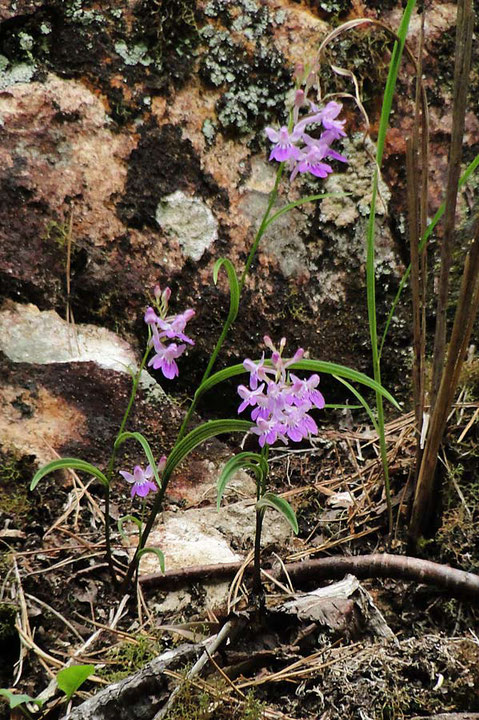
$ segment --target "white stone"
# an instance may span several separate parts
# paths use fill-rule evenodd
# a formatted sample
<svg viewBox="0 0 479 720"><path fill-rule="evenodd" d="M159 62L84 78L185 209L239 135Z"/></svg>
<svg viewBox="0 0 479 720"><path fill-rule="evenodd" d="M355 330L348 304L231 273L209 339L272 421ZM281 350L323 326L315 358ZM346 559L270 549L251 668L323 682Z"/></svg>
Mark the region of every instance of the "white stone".
<svg viewBox="0 0 479 720"><path fill-rule="evenodd" d="M41 364L84 362L94 362L104 368L122 372L134 372L137 368L137 362L134 351L127 342L114 333L104 328L88 324L69 324L53 310L42 311L33 304L23 304L6 301L0 310L0 350L13 362ZM152 377L144 371L141 381L142 386L147 387L156 384Z"/></svg>
<svg viewBox="0 0 479 720"><path fill-rule="evenodd" d="M200 260L203 254L218 237L217 223L209 207L200 199L188 196L180 190L162 198L157 208L156 219L158 223L166 233L177 240L184 255L195 261Z"/></svg>

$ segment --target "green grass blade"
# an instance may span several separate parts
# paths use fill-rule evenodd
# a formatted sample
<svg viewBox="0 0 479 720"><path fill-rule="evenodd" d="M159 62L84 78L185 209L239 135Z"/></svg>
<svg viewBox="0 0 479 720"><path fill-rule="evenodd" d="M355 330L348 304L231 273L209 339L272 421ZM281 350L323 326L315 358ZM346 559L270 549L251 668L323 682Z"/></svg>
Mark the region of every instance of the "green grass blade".
<svg viewBox="0 0 479 720"><path fill-rule="evenodd" d="M158 559L160 564L160 568L163 573L165 572L165 557L163 552L158 548L148 547L144 547L139 550L137 556L139 561L143 555L148 553L156 555Z"/></svg>
<svg viewBox="0 0 479 720"><path fill-rule="evenodd" d="M387 318L381 341L379 352L381 358L383 349L391 322L402 292L408 280L411 270L411 265L409 264L400 282L398 289ZM420 241L418 251L422 252L426 245L436 226L439 222L444 214L445 210L445 201L440 206L427 228ZM460 179L458 185L459 191L466 184L479 165L479 153L467 167Z"/></svg>
<svg viewBox="0 0 479 720"><path fill-rule="evenodd" d="M151 467L156 481L159 488L161 488L161 480L158 472L157 465L150 446L146 438L140 432L122 432L117 438L114 445L115 449L121 446L127 439L135 439L142 447L148 460L148 463Z"/></svg>
<svg viewBox="0 0 479 720"><path fill-rule="evenodd" d="M230 306L228 316L228 322L233 323L236 318L238 313L240 297L239 284L235 269L231 261L226 258L219 258L216 262L213 269L213 278L215 285L217 284L218 274L222 265L225 269L228 277L230 292Z"/></svg>
<svg viewBox="0 0 479 720"><path fill-rule="evenodd" d="M221 419L207 422L199 426L186 435L181 441L174 446L167 460L163 475L165 483L178 464L184 460L188 454L204 441L221 434L234 432L247 433L255 424L249 421L230 419Z"/></svg>
<svg viewBox="0 0 479 720"><path fill-rule="evenodd" d="M34 476L30 485L30 490L34 490L41 479L51 472L62 469L72 469L84 472L97 478L108 488L109 484L107 478L99 469L87 462L76 458L64 458L50 462L38 470Z"/></svg>
<svg viewBox="0 0 479 720"><path fill-rule="evenodd" d="M378 192L379 174L383 156L386 136L398 74L412 12L416 4L415 0L408 0L406 7L403 14L398 32L398 40L394 43L383 99L378 134L376 156L376 167L374 172L369 220L367 230L367 251L366 266L368 318L371 343L373 371L374 378L377 383L381 385L380 357L378 344L375 282L375 244L376 204ZM376 392L377 419L379 434L381 459L383 468L390 532L392 532L392 512L390 494L389 475L385 434L385 424L383 402L383 394Z"/></svg>
<svg viewBox="0 0 479 720"><path fill-rule="evenodd" d="M141 520L133 515L129 514L124 516L123 516L118 519L117 524L118 530L122 538L126 540L127 538L126 534L123 528L125 522L129 521L135 524L138 528L141 534L142 524Z"/></svg>
<svg viewBox="0 0 479 720"><path fill-rule="evenodd" d="M339 364L323 361L308 359L304 359L290 365L289 369L309 371L327 374L342 377L348 380L362 384L381 394L398 409L401 409L398 403L390 393L377 382L363 373ZM195 399L199 399L200 396L211 389L219 383L238 375L244 374L247 372L241 363L222 370L215 373L202 383L196 392ZM271 361L266 360L265 365L271 366Z"/></svg>
<svg viewBox="0 0 479 720"><path fill-rule="evenodd" d="M263 466L266 462L264 458L259 453L249 452L241 452L228 460L223 467L217 483L217 509L219 510L224 492L228 483L236 472L241 469L249 469L253 471L258 482L260 482L265 473Z"/></svg>
<svg viewBox="0 0 479 720"><path fill-rule="evenodd" d="M257 503L256 506L258 510L265 509L266 507L270 507L276 510L282 514L291 526L295 534L298 534L299 530L296 515L290 504L284 499L271 492L266 492Z"/></svg>
<svg viewBox="0 0 479 720"><path fill-rule="evenodd" d="M359 401L361 405L365 410L369 417L379 437L379 430L376 419L372 410L370 406L361 394L347 381L339 376L335 376L335 379L342 383Z"/></svg>

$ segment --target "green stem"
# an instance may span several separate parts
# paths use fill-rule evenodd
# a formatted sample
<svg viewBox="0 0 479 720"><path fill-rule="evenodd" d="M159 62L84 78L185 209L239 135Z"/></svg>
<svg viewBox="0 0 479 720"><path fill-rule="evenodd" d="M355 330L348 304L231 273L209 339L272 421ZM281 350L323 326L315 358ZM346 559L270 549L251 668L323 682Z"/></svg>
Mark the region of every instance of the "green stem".
<svg viewBox="0 0 479 720"><path fill-rule="evenodd" d="M276 174L275 182L269 197L268 204L247 259L239 284L239 293L243 290L246 278L253 261L262 237L268 225L268 219L277 197L279 184L283 173L284 163L281 163ZM138 546L121 586L122 590L126 590L138 563L138 553L144 545L151 531L156 516L162 505L168 482L168 478L163 478L162 486L157 494L142 537L142 544ZM208 378L214 363L221 349L225 339L234 319L229 316L225 322L203 377L202 382ZM174 448L182 440L186 432L188 424L195 410L199 397L195 393L179 431Z"/></svg>
<svg viewBox="0 0 479 720"><path fill-rule="evenodd" d="M265 510L264 508L256 510L256 521L255 532L254 555L253 581L252 590L253 602L257 605L260 612L264 609L264 594L261 579L261 538L263 521ZM256 496L258 502L265 493L267 477L264 473L256 484L257 491ZM269 447L266 443L261 450L261 457L265 459L267 464Z"/></svg>
<svg viewBox="0 0 479 720"><path fill-rule="evenodd" d="M115 571L111 549L111 541L109 515L110 509L110 489L117 452L114 442L113 450L111 454L106 473L108 484L106 491L105 502L105 540L107 559L111 578L115 587L118 587L118 582ZM123 433L137 393L139 381L147 360L150 351L149 342L138 370L133 379L132 387L128 404L126 409L115 440Z"/></svg>
<svg viewBox="0 0 479 720"><path fill-rule="evenodd" d="M143 535L143 530L144 520L146 509L146 498L144 498L142 502L142 506L139 529L138 540L137 548L142 548L144 544ZM139 566L138 562L136 566L135 581L136 586L138 584Z"/></svg>
<svg viewBox="0 0 479 720"><path fill-rule="evenodd" d="M247 258L245 266L239 284L239 288L240 296L244 287L245 281L255 256L262 237L268 226L268 220L272 209L277 198L279 184L283 173L284 163L281 163L276 174L275 182L272 190L270 194L268 204L259 228L257 232L252 246ZM202 378L201 384L208 378L218 355L222 347L230 328L233 323L235 318L228 317L225 322L222 330L209 361L208 365ZM179 442L184 436L189 422L196 408L198 399L195 395L192 400L179 431L178 437L176 442Z"/></svg>
<svg viewBox="0 0 479 720"><path fill-rule="evenodd" d="M270 194L268 205L249 254L239 283L240 293L242 292L245 282L247 276L256 253L261 239L268 225L268 219L271 211L277 198L279 184L281 180L284 168L284 163L281 163L276 174L275 184Z"/></svg>
<svg viewBox="0 0 479 720"><path fill-rule="evenodd" d="M366 264L368 317L371 343L374 380L381 385L380 355L378 343L375 283L375 232L376 204L378 192L379 176L379 170L381 166L389 120L399 68L411 16L416 0L408 0L398 32L398 39L395 43L392 54L383 100L378 133L376 160L377 166L374 173L370 212L367 233L367 255ZM381 459L383 468L386 498L388 512L389 530L391 534L393 527L393 521L385 433L383 399L380 394L376 392L376 401Z"/></svg>

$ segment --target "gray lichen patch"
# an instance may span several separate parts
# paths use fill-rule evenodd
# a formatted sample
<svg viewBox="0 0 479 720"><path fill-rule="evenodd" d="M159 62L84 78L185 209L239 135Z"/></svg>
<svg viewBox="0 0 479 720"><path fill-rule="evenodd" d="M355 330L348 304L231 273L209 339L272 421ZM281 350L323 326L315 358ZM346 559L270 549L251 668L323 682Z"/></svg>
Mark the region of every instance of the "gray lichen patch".
<svg viewBox="0 0 479 720"><path fill-rule="evenodd" d="M218 227L214 215L206 204L198 198L188 196L179 190L162 199L157 208L156 219L158 223L166 233L177 240L184 255L195 261L200 260L206 250L214 243L218 236Z"/></svg>
<svg viewBox="0 0 479 720"><path fill-rule="evenodd" d="M19 83L27 83L31 81L36 70L36 66L23 62L11 65L5 56L0 55L0 90L6 89L6 88Z"/></svg>
<svg viewBox="0 0 479 720"><path fill-rule="evenodd" d="M265 233L262 242L262 249L277 262L282 273L285 278L302 278L309 276L308 261L308 255L301 234L305 229L307 221L306 215L297 210L292 210L276 220ZM264 193L253 190L246 193L240 205L241 212L252 222L262 217L266 209L268 196Z"/></svg>
<svg viewBox="0 0 479 720"><path fill-rule="evenodd" d="M115 44L115 50L124 61L126 65L133 66L140 64L144 66L148 66L153 62L152 58L148 55L148 46L144 43L138 43L130 47L124 41L120 41Z"/></svg>
<svg viewBox="0 0 479 720"><path fill-rule="evenodd" d="M344 227L352 225L361 217L368 217L371 197L374 168L375 147L372 141L361 133L357 133L343 142L344 153L348 159L348 163L346 171L342 173L334 173L327 178L324 187L325 191L331 193L349 193L348 196L327 198L321 201L321 214L320 218L322 222L332 222L337 227ZM376 209L377 215L385 215L391 195L390 190L381 179L379 185L379 192Z"/></svg>
<svg viewBox="0 0 479 720"><path fill-rule="evenodd" d="M272 36L273 18L267 5L256 0L242 0L234 4L221 0L213 0L206 5L205 15L218 21L204 26L201 31L201 37L207 48L199 63L199 76L208 88L222 88L222 93L216 105L218 124L221 132L247 134L253 132L277 116L278 108L282 108L284 96L291 84L290 72L285 58L276 46Z"/></svg>

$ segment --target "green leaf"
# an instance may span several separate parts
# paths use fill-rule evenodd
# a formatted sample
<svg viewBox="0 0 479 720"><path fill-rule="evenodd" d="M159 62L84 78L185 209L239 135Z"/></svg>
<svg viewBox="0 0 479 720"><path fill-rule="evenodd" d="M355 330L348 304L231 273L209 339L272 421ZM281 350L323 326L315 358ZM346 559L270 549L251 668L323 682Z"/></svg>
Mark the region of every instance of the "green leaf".
<svg viewBox="0 0 479 720"><path fill-rule="evenodd" d="M26 694L18 694L14 693L7 689L1 688L0 691L0 695L6 698L9 703L10 709L14 709L20 705L28 703L35 703L39 707L41 707L45 701L45 700L38 698L34 698Z"/></svg>
<svg viewBox="0 0 479 720"><path fill-rule="evenodd" d="M140 432L122 432L117 438L114 445L115 449L122 445L127 439L133 439L140 443L147 457L148 463L151 467L158 486L160 489L162 483L158 472L157 465L150 446L146 438Z"/></svg>
<svg viewBox="0 0 479 720"><path fill-rule="evenodd" d="M257 503L256 506L258 510L268 507L275 509L283 515L289 523L296 535L299 531L296 515L290 504L284 499L271 492L266 492Z"/></svg>
<svg viewBox="0 0 479 720"><path fill-rule="evenodd" d="M94 665L74 665L65 668L58 673L56 679L59 689L65 693L67 701L69 701L73 695L88 678L89 676L93 674L95 669Z"/></svg>
<svg viewBox="0 0 479 720"><path fill-rule="evenodd" d="M278 211L268 218L264 225L264 230L279 217L290 210L307 203L331 197L344 197L352 195L351 193L336 192L338 193L323 193L305 197L293 202L289 203L285 206L279 209Z"/></svg>
<svg viewBox="0 0 479 720"><path fill-rule="evenodd" d="M207 422L199 426L193 430L174 446L167 460L163 475L164 482L167 482L172 472L183 459L195 448L204 441L221 434L234 432L247 433L255 424L249 421L229 419L221 419Z"/></svg>
<svg viewBox="0 0 479 720"><path fill-rule="evenodd" d="M217 485L217 509L219 510L224 492L228 483L234 474L240 469L248 469L253 471L259 483L267 473L267 464L265 458L258 453L250 452L241 452L228 460L222 469Z"/></svg>
<svg viewBox="0 0 479 720"><path fill-rule="evenodd" d="M40 480L48 474L60 469L72 469L84 472L97 478L108 488L109 484L107 478L99 469L87 462L76 458L64 458L50 462L38 470L33 479L30 485L30 490L34 490Z"/></svg>
<svg viewBox="0 0 479 720"><path fill-rule="evenodd" d="M163 552L158 548L146 547L139 550L137 554L138 562L142 556L147 553L155 554L159 560L161 570L164 574L165 570L165 558Z"/></svg>
<svg viewBox="0 0 479 720"><path fill-rule="evenodd" d="M379 437L379 427L373 412L371 408L367 402L359 392L348 382L342 378L334 376L337 380L347 387L354 396L358 399L362 406L366 411Z"/></svg>
<svg viewBox="0 0 479 720"><path fill-rule="evenodd" d="M228 276L230 291L230 305L227 322L231 325L236 318L238 313L240 298L240 293L238 280L235 269L231 261L226 258L221 258L216 261L213 270L213 275L214 283L217 284L218 274L221 267L224 266Z"/></svg>
<svg viewBox="0 0 479 720"><path fill-rule="evenodd" d="M125 531L123 529L124 523L128 521L132 522L136 525L141 533L142 528L142 524L141 520L133 515L129 514L119 518L117 524L119 532L123 539L127 538Z"/></svg>
<svg viewBox="0 0 479 720"><path fill-rule="evenodd" d="M219 269L223 266L225 267L228 277L230 289L230 305L228 315L223 327L222 331L211 356L203 376L204 379L209 376L210 372L216 361L217 357L231 325L233 324L237 316L239 305L241 291L235 269L231 261L221 257L215 264L213 272L213 278L216 285Z"/></svg>
<svg viewBox="0 0 479 720"><path fill-rule="evenodd" d="M352 410L359 409L364 406L360 405L339 404L335 404L327 403L324 406L325 409L345 409ZM334 376L338 379L339 380L338 376Z"/></svg>
<svg viewBox="0 0 479 720"><path fill-rule="evenodd" d="M396 408L400 410L400 406L390 393L381 385L371 378L360 372L339 364L325 361L304 359L290 365L289 369L309 371L339 376L366 386L383 396L393 404ZM201 383L195 394L195 400L199 399L202 394L211 389L216 385L232 377L243 374L247 372L241 363L224 369L215 373ZM270 360L266 360L264 364L270 367L273 365Z"/></svg>

